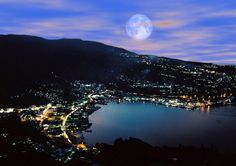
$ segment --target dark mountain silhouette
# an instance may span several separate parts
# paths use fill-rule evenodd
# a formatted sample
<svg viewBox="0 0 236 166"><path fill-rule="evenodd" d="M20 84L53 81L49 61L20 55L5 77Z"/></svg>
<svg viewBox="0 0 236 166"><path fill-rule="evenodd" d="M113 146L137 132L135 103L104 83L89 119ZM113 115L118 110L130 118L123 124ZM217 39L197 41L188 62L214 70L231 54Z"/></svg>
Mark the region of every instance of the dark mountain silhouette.
<svg viewBox="0 0 236 166"><path fill-rule="evenodd" d="M109 46L95 42L84 41L76 39L47 40L39 37L20 35L0 35L0 65L1 87L0 85L1 96L6 96L16 94L20 91L33 86L37 82L51 82L55 75L56 75L62 78L70 80L77 80L92 81L107 82L114 79L118 75L131 64L130 60L117 56L122 53L127 53L134 56L135 54L122 49Z"/></svg>
<svg viewBox="0 0 236 166"><path fill-rule="evenodd" d="M33 88L40 83L51 83L57 77L71 81L76 80L81 80L89 82L96 82L105 83L116 82L122 89L131 90L128 84L131 80L135 81L139 80L143 80L161 84L168 83L195 87L198 93L207 93L202 85L209 84L196 78L204 77L209 79L213 82L224 76L213 75L206 73L194 76L184 72L193 72L200 69L207 70L213 70L217 72L223 73L232 78L231 82L227 82L223 81L217 84L219 89L234 85L235 82L233 77L236 72L235 67L225 66L220 66L206 63L190 62L161 57L144 55L139 55L121 48L110 46L97 42L85 41L78 39L70 39L48 40L38 37L22 35L0 35L0 74L1 78L0 87L0 99L5 102L9 96L16 95L22 92L26 89ZM158 90L151 91L158 94Z"/></svg>
<svg viewBox="0 0 236 166"><path fill-rule="evenodd" d="M111 70L118 72L123 68L125 68L129 62L124 59L116 55L123 53L128 53L133 55L135 54L122 49L113 47L102 44L101 43L84 41L77 39L73 39L69 40L65 39L57 40L46 40L42 38L30 36L5 35L0 36L1 68L1 75L10 81L17 81L31 78L34 79L45 79L50 76L52 72L60 75L66 78L71 79L77 78L88 80L99 80L103 81L109 78ZM102 76L98 75L102 72Z"/></svg>

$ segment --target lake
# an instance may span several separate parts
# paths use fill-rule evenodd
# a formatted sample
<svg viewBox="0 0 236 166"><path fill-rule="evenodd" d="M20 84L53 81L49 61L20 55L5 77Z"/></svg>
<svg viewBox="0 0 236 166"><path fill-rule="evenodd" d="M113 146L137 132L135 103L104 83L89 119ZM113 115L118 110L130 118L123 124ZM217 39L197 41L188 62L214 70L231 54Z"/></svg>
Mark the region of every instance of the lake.
<svg viewBox="0 0 236 166"><path fill-rule="evenodd" d="M90 145L97 143L106 143L111 144L118 138L125 138L134 137L142 140L155 146L161 146L165 145L170 146L186 145L203 146L210 147L211 145L216 148L225 149L236 148L236 107L232 106L216 107L212 109L198 110L188 110L175 108L149 103L135 102L137 103L110 103L107 105L102 106L102 108L92 114L89 119L92 124L91 128L92 132L84 134L86 142Z"/></svg>

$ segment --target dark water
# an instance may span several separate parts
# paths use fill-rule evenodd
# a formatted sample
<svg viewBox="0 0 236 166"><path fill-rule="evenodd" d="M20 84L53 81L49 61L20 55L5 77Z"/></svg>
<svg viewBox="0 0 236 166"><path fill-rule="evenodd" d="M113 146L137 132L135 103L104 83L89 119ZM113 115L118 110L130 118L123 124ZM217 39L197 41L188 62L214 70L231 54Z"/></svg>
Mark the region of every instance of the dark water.
<svg viewBox="0 0 236 166"><path fill-rule="evenodd" d="M162 145L175 146L180 144L185 145L203 146L203 145L208 147L212 145L213 147L221 149L230 148L236 149L236 107L232 106L221 107L217 107L210 110L200 110L190 111L182 109L167 107L150 103L144 103L139 102L135 103L120 103L122 104L111 103L105 106L90 116L90 121L92 124L91 133L85 133L85 138L88 144L94 144L97 142L103 142L112 144L114 140L120 137L124 138L133 137L138 138L153 145L162 146Z"/></svg>

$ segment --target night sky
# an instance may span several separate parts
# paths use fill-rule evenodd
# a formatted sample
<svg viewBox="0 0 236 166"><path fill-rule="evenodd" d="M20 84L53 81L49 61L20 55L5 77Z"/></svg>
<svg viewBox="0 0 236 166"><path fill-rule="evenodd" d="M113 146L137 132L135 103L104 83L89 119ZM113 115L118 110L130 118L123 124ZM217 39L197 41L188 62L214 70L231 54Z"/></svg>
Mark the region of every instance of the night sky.
<svg viewBox="0 0 236 166"><path fill-rule="evenodd" d="M93 40L120 47L143 54L148 54L186 60L197 61L210 62L222 64L236 64L236 0L0 0L0 34L23 34L41 36L49 39L68 38L79 38L85 40ZM133 14L143 14L149 17L153 22L154 27L152 35L146 41L137 41L131 38L126 34L125 27L127 21Z"/></svg>

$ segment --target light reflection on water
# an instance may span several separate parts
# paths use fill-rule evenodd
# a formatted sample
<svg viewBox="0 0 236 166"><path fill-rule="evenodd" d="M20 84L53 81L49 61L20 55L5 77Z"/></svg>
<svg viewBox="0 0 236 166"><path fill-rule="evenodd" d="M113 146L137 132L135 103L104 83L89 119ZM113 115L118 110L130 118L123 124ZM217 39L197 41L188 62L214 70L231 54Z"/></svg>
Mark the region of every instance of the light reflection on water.
<svg viewBox="0 0 236 166"><path fill-rule="evenodd" d="M119 104L115 103L110 103L104 106L99 110L93 113L89 118L92 124L91 133L85 133L86 142L91 145L100 142L112 144L114 140L120 137L126 138L131 137L138 138L153 145L162 146L162 145L175 146L181 144L183 145L208 146L212 145L217 148L236 148L236 107L232 106L209 108L202 109L193 111L175 108L167 107L150 103L144 103L139 102L135 103L123 103Z"/></svg>

